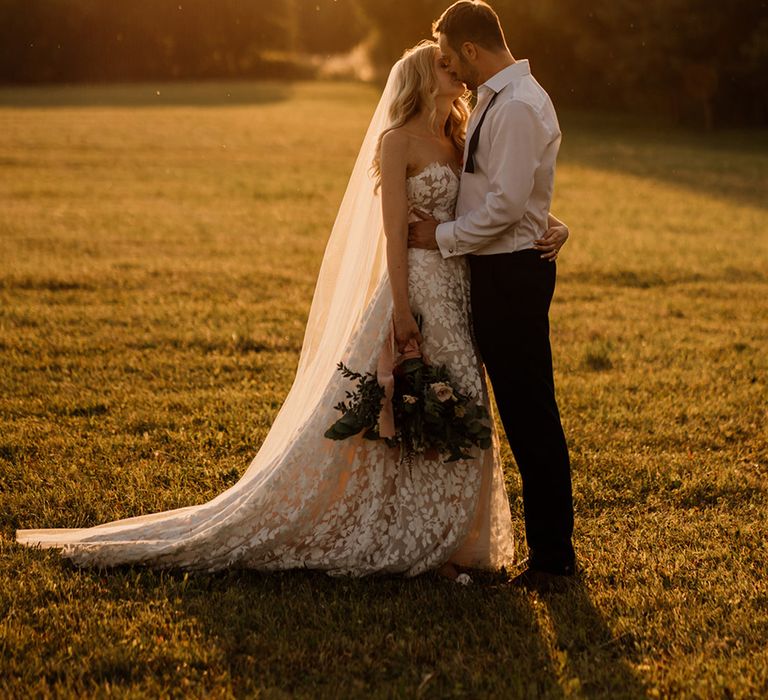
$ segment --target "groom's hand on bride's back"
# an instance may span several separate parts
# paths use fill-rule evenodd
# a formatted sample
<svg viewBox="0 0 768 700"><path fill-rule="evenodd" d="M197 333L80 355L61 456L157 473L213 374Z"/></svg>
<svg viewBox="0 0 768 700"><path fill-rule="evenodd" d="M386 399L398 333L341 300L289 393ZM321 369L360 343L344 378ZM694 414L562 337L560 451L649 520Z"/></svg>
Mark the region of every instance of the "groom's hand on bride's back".
<svg viewBox="0 0 768 700"><path fill-rule="evenodd" d="M434 250L438 249L435 234L438 222L428 214L419 210L414 210L414 213L422 219L409 223L408 248L418 248Z"/></svg>

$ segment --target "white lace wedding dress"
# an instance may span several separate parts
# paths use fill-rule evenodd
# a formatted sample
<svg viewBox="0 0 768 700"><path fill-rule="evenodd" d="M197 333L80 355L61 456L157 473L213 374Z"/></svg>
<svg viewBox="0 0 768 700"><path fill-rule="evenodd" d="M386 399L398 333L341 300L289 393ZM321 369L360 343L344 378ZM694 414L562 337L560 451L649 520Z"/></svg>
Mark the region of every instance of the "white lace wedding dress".
<svg viewBox="0 0 768 700"><path fill-rule="evenodd" d="M411 577L449 562L469 567L493 570L513 563L514 550L510 511L498 454L498 439L494 428L492 449L473 451L473 459L445 463L441 460L416 459L409 468L398 463L398 450L357 437L342 441L327 440L322 434L339 415L333 408L351 385L335 372L315 407L278 450L277 462L264 479L243 479L208 503L72 530L18 530L17 541L33 546L53 547L80 566L139 564L154 567L209 571L230 567L275 570L306 567L337 575L401 574ZM470 333L468 267L463 257L443 259L438 251L411 249L409 253L409 287L412 309L423 316L423 352L431 363L445 364L458 388L490 406L483 372ZM337 358L355 370L376 372L378 350L386 340L393 305L388 278L384 274L343 357ZM439 221L451 220L458 191L458 177L449 166L435 162L406 182L410 206L430 213Z"/></svg>

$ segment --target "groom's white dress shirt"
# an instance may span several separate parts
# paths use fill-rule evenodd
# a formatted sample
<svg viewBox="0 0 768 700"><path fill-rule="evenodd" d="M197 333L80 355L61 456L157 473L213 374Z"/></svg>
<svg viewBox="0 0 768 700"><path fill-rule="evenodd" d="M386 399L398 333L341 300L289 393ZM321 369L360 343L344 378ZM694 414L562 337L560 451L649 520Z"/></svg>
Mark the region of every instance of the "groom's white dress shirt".
<svg viewBox="0 0 768 700"><path fill-rule="evenodd" d="M548 95L531 74L528 60L519 60L498 73L478 87L478 102L470 118L464 156L466 162L467 150L474 128L494 94L499 93L483 123L475 156L475 173L462 173L456 211L456 220L438 225L436 232L437 243L443 258L470 253L480 255L513 252L534 247L534 241L545 233L553 191L555 163L561 137L559 125L553 105Z"/></svg>

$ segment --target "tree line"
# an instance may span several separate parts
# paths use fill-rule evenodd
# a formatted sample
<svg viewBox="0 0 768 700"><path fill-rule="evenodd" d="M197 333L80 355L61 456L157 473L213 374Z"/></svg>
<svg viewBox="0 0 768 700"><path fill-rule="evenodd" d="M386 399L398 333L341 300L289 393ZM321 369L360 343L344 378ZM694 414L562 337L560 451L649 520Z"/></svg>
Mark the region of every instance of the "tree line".
<svg viewBox="0 0 768 700"><path fill-rule="evenodd" d="M430 35L430 24L449 3L443 0L137 0L0 0L0 83L34 83L233 78L297 79L313 77L317 66L306 60L306 54L327 55L343 53L362 43L381 76L406 47ZM492 3L499 14L513 55L529 58L535 74L561 106L612 108L667 115L676 120L709 126L738 124L768 125L768 0L497 0Z"/></svg>

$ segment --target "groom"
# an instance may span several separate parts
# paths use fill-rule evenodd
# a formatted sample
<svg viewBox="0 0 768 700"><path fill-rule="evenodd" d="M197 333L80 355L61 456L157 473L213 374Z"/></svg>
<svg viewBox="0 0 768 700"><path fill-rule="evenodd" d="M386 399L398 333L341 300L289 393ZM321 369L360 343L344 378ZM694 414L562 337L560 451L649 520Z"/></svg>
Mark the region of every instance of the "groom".
<svg viewBox="0 0 768 700"><path fill-rule="evenodd" d="M471 272L471 302L475 337L494 390L504 428L521 474L529 558L528 569L514 581L529 587L550 587L575 572L575 556L572 544L573 514L569 457L554 391L548 312L555 285L557 251L564 241L559 221L550 215L555 163L561 136L555 111L547 94L531 75L527 59L516 61L508 49L496 12L481 0L460 0L447 9L432 27L447 68L471 90L477 89L478 99L469 124L455 221L439 224L430 218L410 225L409 246L439 250L444 258L466 254Z"/></svg>

